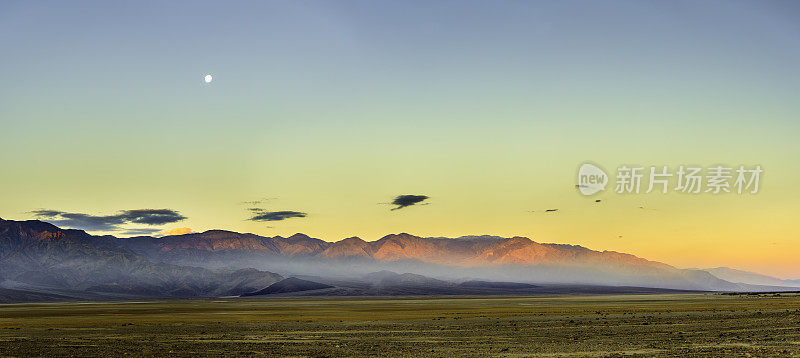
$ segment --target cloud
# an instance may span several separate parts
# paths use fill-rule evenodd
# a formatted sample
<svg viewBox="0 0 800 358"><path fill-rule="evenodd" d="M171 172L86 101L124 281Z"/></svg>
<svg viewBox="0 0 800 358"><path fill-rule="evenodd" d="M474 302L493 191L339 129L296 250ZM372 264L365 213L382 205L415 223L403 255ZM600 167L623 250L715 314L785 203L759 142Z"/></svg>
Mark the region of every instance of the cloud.
<svg viewBox="0 0 800 358"><path fill-rule="evenodd" d="M81 229L91 231L117 231L121 229L117 226L125 223L125 219L117 215L107 216L97 216L80 213L71 213L54 210L38 210L32 212L39 218L45 219L55 225Z"/></svg>
<svg viewBox="0 0 800 358"><path fill-rule="evenodd" d="M37 210L31 212L33 213L40 217L54 217L59 215L64 214L64 212L55 210Z"/></svg>
<svg viewBox="0 0 800 358"><path fill-rule="evenodd" d="M159 228L137 228L127 229L118 234L124 236L152 236L159 237L163 236L180 235L191 233L193 232L190 228L186 227L180 228L175 228L167 230L163 230Z"/></svg>
<svg viewBox="0 0 800 358"><path fill-rule="evenodd" d="M294 211L259 211L253 216L248 220L255 221L279 221L284 220L290 218L300 218L308 216L306 213Z"/></svg>
<svg viewBox="0 0 800 358"><path fill-rule="evenodd" d="M121 217L130 222L151 225L160 225L177 222L186 219L186 217L173 210L167 209L138 209L134 210L127 210L122 212Z"/></svg>
<svg viewBox="0 0 800 358"><path fill-rule="evenodd" d="M399 195L393 200L391 204L398 206L390 210L396 210L420 203L430 197L423 195Z"/></svg>
<svg viewBox="0 0 800 358"><path fill-rule="evenodd" d="M115 215L100 216L81 213L73 213L56 210L40 210L32 211L37 217L59 226L74 228L90 231L119 231L123 230L119 225L134 223L155 226L177 222L187 218L178 212L170 209L136 209L134 210L124 210Z"/></svg>
<svg viewBox="0 0 800 358"><path fill-rule="evenodd" d="M161 236L181 235L188 234L193 232L191 228L187 227L182 227L180 228L175 228L167 230L162 231L158 234Z"/></svg>
<svg viewBox="0 0 800 358"><path fill-rule="evenodd" d="M258 205L266 202L272 200L276 199L278 198L270 197L263 197L263 198L255 200L248 201L244 201L240 202L240 204L245 205Z"/></svg>
<svg viewBox="0 0 800 358"><path fill-rule="evenodd" d="M136 228L134 229L129 229L121 233L119 233L123 236L150 236L160 231L160 229L154 228Z"/></svg>

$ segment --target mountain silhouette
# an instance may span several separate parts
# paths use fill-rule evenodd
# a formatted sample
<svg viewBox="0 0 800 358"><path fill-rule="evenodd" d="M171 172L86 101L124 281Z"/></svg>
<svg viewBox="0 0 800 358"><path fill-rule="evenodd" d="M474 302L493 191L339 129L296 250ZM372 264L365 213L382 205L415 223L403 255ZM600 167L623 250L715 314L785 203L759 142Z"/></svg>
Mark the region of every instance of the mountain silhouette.
<svg viewBox="0 0 800 358"><path fill-rule="evenodd" d="M64 230L42 221L12 221L0 219L0 281L16 282L53 288L115 294L160 297L191 297L235 295L261 288L283 278L278 274L251 269L212 270L199 267L189 267L148 260L127 247L124 241L111 236L92 236L81 230Z"/></svg>
<svg viewBox="0 0 800 358"><path fill-rule="evenodd" d="M318 289L313 285L294 279L269 289L284 278L279 273L320 277L348 277L364 283L352 287L394 288L395 292L420 293L429 288L444 292L457 285L453 282L475 281L461 288L493 288L487 282L510 282L524 284L559 284L644 287L668 289L734 291L758 290L764 287L726 281L702 270L679 269L665 264L614 251L596 251L581 246L539 243L525 237L469 236L456 238L420 237L405 233L387 235L375 241L368 242L356 237L330 242L299 233L288 237L269 237L218 230L155 238L146 236L126 238L90 235L80 230L63 229L39 220L17 221L0 219L0 289L42 288L39 292L88 292L113 296L176 297L209 297L263 292ZM25 295L14 290L14 295Z"/></svg>

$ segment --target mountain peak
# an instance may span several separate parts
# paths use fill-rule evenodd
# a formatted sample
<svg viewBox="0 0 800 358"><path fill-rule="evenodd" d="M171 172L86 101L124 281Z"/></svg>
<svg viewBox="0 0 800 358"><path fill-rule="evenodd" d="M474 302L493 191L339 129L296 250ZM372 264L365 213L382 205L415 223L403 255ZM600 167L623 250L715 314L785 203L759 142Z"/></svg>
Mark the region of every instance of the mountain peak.
<svg viewBox="0 0 800 358"><path fill-rule="evenodd" d="M356 243L366 243L366 241L356 236L354 236L352 237L346 238L339 241L339 243L355 244Z"/></svg>
<svg viewBox="0 0 800 358"><path fill-rule="evenodd" d="M515 236L511 238L510 239L510 240L518 242L535 242L529 238L520 236Z"/></svg>
<svg viewBox="0 0 800 358"><path fill-rule="evenodd" d="M378 241L382 241L396 239L402 240L415 239L420 239L422 238L408 233L402 233L390 234L386 235L378 240Z"/></svg>

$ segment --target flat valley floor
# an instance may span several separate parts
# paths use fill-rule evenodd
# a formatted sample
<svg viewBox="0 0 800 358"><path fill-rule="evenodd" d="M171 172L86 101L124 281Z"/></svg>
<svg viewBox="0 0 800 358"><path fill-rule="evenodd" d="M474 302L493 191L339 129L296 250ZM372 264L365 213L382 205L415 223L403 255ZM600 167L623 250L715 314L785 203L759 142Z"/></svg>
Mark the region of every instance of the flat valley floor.
<svg viewBox="0 0 800 358"><path fill-rule="evenodd" d="M492 357L631 356L732 356L737 357L800 356L800 296L793 294L735 295L703 294L661 295L504 297L304 298L232 299L132 302L19 304L0 305L0 356L20 357L41 356L289 356L302 357L377 356Z"/></svg>

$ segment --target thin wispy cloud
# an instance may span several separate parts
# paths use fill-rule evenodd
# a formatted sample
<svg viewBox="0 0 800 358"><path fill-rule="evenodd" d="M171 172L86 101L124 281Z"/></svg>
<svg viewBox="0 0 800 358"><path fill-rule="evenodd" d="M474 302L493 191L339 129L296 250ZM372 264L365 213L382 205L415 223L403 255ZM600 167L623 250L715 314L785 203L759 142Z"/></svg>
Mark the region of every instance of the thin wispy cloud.
<svg viewBox="0 0 800 358"><path fill-rule="evenodd" d="M194 232L188 227L183 227L179 228L175 228L167 230L163 230L160 228L134 228L128 229L118 234L121 236L148 236L159 237L188 234Z"/></svg>
<svg viewBox="0 0 800 358"><path fill-rule="evenodd" d="M238 204L255 206L265 203L265 202L277 199L278 198L270 197L264 197L256 200L244 201L243 201Z"/></svg>
<svg viewBox="0 0 800 358"><path fill-rule="evenodd" d="M135 229L130 229L126 230L121 233L119 233L123 236L151 236L155 234L160 232L161 230L157 228L137 228Z"/></svg>

